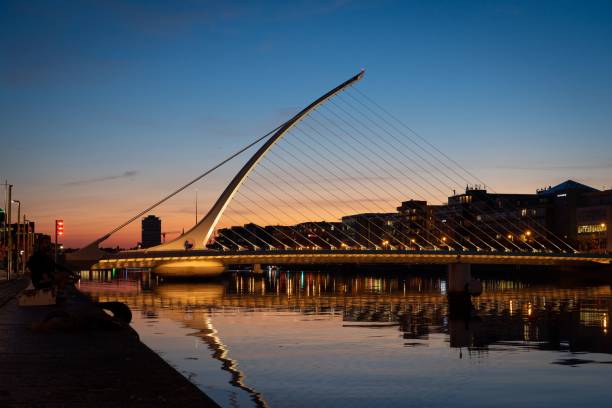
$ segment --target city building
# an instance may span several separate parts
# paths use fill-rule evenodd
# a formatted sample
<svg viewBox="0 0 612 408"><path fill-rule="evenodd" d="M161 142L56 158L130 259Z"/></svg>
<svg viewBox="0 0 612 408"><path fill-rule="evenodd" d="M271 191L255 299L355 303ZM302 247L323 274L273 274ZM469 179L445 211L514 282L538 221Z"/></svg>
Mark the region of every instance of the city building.
<svg viewBox="0 0 612 408"><path fill-rule="evenodd" d="M22 271L25 263L34 250L39 234L35 233L35 223L30 220L25 222L6 224L2 224L0 231L0 269L6 269L7 267L9 249L8 242L8 235L11 235L11 244L13 264L13 268L18 271Z"/></svg>
<svg viewBox="0 0 612 408"><path fill-rule="evenodd" d="M589 192L582 195L579 205L576 211L576 238L578 249L582 251L595 252L612 252L612 234L610 231L610 226L612 222L612 190Z"/></svg>
<svg viewBox="0 0 612 408"><path fill-rule="evenodd" d="M161 244L161 219L154 215L150 215L142 219L141 224L141 248L147 248L155 246Z"/></svg>
<svg viewBox="0 0 612 408"><path fill-rule="evenodd" d="M546 248L559 251L571 250L565 243L578 250L593 252L612 251L612 239L608 227L612 221L612 190L600 191L592 187L570 180L539 190L534 193L492 193L480 186L466 187L465 192L448 197L447 205L428 205L426 201L412 200L404 201L397 209L395 245L401 248L420 249L433 247L478 250L542 250ZM383 217L388 214L368 214L368 219ZM357 230L360 226L353 219L345 217L342 222L352 221ZM361 220L361 224L367 224L366 220Z"/></svg>
<svg viewBox="0 0 612 408"><path fill-rule="evenodd" d="M428 205L427 201L415 200L403 201L397 209L398 213L398 219L396 225L398 232L396 235L399 241L398 246L404 249L420 249L433 246L433 242L438 240L439 234L437 234L435 216L439 206L432 205Z"/></svg>
<svg viewBox="0 0 612 408"><path fill-rule="evenodd" d="M465 192L450 196L446 205L430 205L424 200L406 200L397 207L397 212L352 214L342 217L341 222L324 221L300 223L292 226L247 224L218 230L216 238L208 247L212 249L390 249L419 250L436 249L515 251L566 251L573 249L591 252L612 252L612 238L609 227L612 220L612 190L602 191L569 179L561 184L538 190L534 193L492 193L480 186L466 187Z"/></svg>
<svg viewBox="0 0 612 408"><path fill-rule="evenodd" d="M282 248L291 249L295 249L302 245L307 244L298 238L297 234L292 226L274 225L263 227L271 236L274 241Z"/></svg>
<svg viewBox="0 0 612 408"><path fill-rule="evenodd" d="M456 249L483 250L519 250L532 248L531 242L536 238L531 234L545 219L545 207L536 194L509 194L491 193L480 186L468 187L464 193L456 194L448 198L447 205L436 206L432 213L434 231L431 239L438 239L437 243L444 247L449 246Z"/></svg>
<svg viewBox="0 0 612 408"><path fill-rule="evenodd" d="M317 222L306 222L298 224L294 226L295 230L301 238L307 241L305 246L325 249L342 248L346 246L345 241L347 241L345 232L343 232L343 224L338 222L330 222L321 221Z"/></svg>
<svg viewBox="0 0 612 408"><path fill-rule="evenodd" d="M434 218L438 231L443 231L448 237L469 248L471 244L486 248L487 245L497 249L501 246L510 250L529 249L539 250L545 247L561 251L570 250L562 241L567 243L576 249L588 251L611 251L608 227L612 211L612 192L599 190L572 180L568 180L557 185L538 190L535 194L508 194L490 193L481 187L467 188L465 192L448 198L448 206L438 206L434 212Z"/></svg>
<svg viewBox="0 0 612 408"><path fill-rule="evenodd" d="M396 227L399 223L399 218L398 213L365 213L350 215L342 217L342 221L343 229L346 234L345 244L350 247L381 248L393 248L402 245L400 239L398 239L398 231Z"/></svg>
<svg viewBox="0 0 612 408"><path fill-rule="evenodd" d="M590 193L598 192L599 190L572 180L568 180L560 184L537 192L538 196L545 199L548 213L547 220L547 227L555 234L570 243L576 246L578 233L577 224L577 209L583 205L585 197Z"/></svg>

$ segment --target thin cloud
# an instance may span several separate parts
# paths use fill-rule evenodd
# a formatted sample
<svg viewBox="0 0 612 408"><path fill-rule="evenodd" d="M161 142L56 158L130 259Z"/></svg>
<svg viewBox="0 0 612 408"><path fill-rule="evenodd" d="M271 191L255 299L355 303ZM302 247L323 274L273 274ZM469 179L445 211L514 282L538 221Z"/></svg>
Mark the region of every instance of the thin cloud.
<svg viewBox="0 0 612 408"><path fill-rule="evenodd" d="M112 180L120 179L125 178L130 178L138 174L137 171L132 170L130 171L125 171L124 173L116 175L111 175L103 177L78 180L67 182L62 185L66 186L78 186L96 183Z"/></svg>

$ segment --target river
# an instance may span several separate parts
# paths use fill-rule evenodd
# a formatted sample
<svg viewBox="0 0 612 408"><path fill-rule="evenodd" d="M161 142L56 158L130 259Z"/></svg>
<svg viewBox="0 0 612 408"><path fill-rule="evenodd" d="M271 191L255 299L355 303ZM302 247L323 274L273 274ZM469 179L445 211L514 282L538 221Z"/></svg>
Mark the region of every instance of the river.
<svg viewBox="0 0 612 408"><path fill-rule="evenodd" d="M484 292L465 308L448 307L445 275L415 270L404 272L377 270L367 272L278 270L272 268L257 276L231 272L212 282L162 282L145 270L83 271L79 289L102 301L118 300L129 304L134 316L132 325L144 342L223 407L375 406L462 407L543 407L609 406L612 396L612 336L609 332L612 292L609 284L595 283L569 284L553 276L535 281L502 273L482 278Z"/></svg>

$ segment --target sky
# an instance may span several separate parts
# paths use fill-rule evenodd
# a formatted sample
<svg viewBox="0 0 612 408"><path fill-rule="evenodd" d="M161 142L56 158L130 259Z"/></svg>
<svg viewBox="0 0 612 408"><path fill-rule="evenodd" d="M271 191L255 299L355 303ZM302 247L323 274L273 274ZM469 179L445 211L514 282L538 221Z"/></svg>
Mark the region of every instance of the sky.
<svg viewBox="0 0 612 408"><path fill-rule="evenodd" d="M3 1L0 5L0 179L14 185L13 196L22 202L22 212L36 222L38 231L51 233L54 219L65 219L65 245L78 247L96 238L287 119L318 96L363 69L367 72L359 88L500 192L534 192L537 188L572 179L600 188L612 188L612 1L296 1L292 2L124 1ZM247 157L243 157L197 184L161 209L165 231L178 231L193 225L196 188L200 214L208 208ZM105 245L133 246L139 238L138 222L108 240Z"/></svg>

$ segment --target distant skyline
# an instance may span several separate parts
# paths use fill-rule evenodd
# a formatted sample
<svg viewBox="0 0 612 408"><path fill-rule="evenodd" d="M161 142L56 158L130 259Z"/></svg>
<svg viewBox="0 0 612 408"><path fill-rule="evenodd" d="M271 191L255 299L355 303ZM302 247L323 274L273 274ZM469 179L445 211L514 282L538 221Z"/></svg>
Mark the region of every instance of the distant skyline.
<svg viewBox="0 0 612 408"><path fill-rule="evenodd" d="M195 1L46 1L38 2L4 1L0 6L0 181L14 184L14 198L22 201L22 212L37 223L38 231L51 233L55 217L66 220L66 246L79 246L95 239L246 144L269 131L325 91L364 68L368 73L359 88L500 192L530 192L571 179L599 188L612 188L612 3L608 1L386 1L372 2L339 0L218 4ZM195 188L199 197L199 215L203 215L248 155L202 181L153 213L162 218L162 231L189 229L195 218ZM131 247L139 240L139 221L103 244Z"/></svg>

